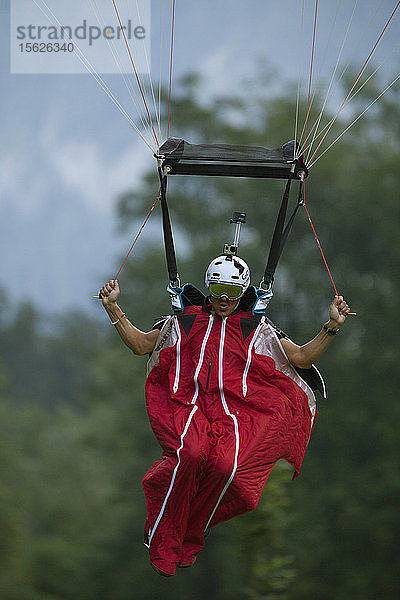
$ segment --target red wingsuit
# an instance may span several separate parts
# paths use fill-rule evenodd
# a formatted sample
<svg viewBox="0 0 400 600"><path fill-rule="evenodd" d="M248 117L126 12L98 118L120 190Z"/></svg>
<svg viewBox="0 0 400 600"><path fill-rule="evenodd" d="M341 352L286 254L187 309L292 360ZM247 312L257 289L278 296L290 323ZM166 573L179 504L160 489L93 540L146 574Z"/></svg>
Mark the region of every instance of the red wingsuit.
<svg viewBox="0 0 400 600"><path fill-rule="evenodd" d="M149 547L151 563L165 574L174 575L176 566L191 566L204 544L204 532L209 528L237 515L254 509L273 466L281 458L293 465L297 477L316 416L315 398L311 388L288 361L274 327L263 317L241 309L224 319L212 314L208 306L187 306L181 314L168 317L163 325L154 351L149 360L146 387L146 404L152 428L163 450L162 456L145 475L143 482L148 512L145 533L145 544Z"/></svg>

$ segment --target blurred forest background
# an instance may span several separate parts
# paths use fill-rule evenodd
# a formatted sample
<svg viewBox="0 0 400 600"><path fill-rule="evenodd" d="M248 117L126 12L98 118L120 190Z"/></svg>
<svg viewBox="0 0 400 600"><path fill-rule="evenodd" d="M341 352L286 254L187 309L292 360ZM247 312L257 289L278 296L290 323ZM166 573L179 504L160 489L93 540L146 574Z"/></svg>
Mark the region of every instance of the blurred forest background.
<svg viewBox="0 0 400 600"><path fill-rule="evenodd" d="M399 290L400 89L393 89L311 170L306 198L339 289L359 316L349 318L318 366L325 376L330 398L319 401L319 415L300 476L294 483L286 464L278 465L266 486L257 510L213 529L194 568L182 571L167 581L152 573L142 541L145 505L140 479L160 453L146 420L143 390L146 361L125 349L98 304L93 306L93 318L72 311L55 322L46 313L46 288L41 305L9 305L6 284L1 292L0 403L1 423L0 470L0 600L150 600L162 594L164 599L267 600L397 600L400 596L399 504L400 480L398 442L400 371L398 366ZM205 266L233 236L229 220L234 210L247 211L248 222L243 231L240 254L251 266L255 285L260 280L284 182L240 179L171 177L169 183L170 210L178 249L178 263L182 279L201 286ZM174 104L174 134L195 142L219 142L277 146L293 138L294 92L289 89L282 96L266 101L269 79L261 76L245 104L234 96L220 97L206 107L197 101L198 82L194 76L183 80ZM312 337L326 319L333 292L304 213L300 211L277 272L269 317L300 344ZM167 279L158 215L154 213L151 223L155 236L151 244L139 243L120 278L122 306L135 325L148 331L156 317L169 312L169 299L164 291ZM129 239L153 202L158 186L156 173L147 174L139 192L124 194L119 203L120 235ZM352 104L354 113L378 92L367 85Z"/></svg>

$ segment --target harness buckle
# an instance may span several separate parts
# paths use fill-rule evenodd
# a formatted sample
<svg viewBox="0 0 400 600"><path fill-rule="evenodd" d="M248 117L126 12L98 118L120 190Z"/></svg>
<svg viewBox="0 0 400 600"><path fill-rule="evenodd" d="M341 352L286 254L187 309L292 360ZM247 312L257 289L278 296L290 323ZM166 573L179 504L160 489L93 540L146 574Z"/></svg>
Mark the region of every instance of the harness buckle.
<svg viewBox="0 0 400 600"><path fill-rule="evenodd" d="M167 286L171 288L174 290L178 289L181 287L181 283L179 275L177 275L175 280L169 282L169 286Z"/></svg>

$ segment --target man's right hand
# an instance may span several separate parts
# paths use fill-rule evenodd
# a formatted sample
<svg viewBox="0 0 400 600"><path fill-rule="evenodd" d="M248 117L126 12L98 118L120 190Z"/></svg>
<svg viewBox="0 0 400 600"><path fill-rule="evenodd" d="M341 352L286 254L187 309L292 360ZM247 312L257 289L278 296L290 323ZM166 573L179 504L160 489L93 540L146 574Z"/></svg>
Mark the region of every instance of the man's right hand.
<svg viewBox="0 0 400 600"><path fill-rule="evenodd" d="M117 280L110 280L108 283L104 284L100 290L100 294L102 298L102 303L104 307L106 307L116 303L119 296L120 292L119 286Z"/></svg>

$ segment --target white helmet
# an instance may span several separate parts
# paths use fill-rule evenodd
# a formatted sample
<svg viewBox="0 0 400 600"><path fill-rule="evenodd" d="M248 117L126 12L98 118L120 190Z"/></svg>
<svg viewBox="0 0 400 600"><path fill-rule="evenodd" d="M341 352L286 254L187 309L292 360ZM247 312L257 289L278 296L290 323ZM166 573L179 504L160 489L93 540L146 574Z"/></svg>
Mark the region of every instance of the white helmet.
<svg viewBox="0 0 400 600"><path fill-rule="evenodd" d="M242 296L250 284L250 271L248 266L244 260L236 256L227 255L223 255L216 258L212 261L207 269L205 276L205 282L207 287L213 295L223 295L222 293L214 294L210 286L214 284L224 284L228 286L232 286L232 294L228 291L226 293L227 297L238 298ZM236 286L240 286L241 290L233 291ZM225 289L229 290L230 288Z"/></svg>

